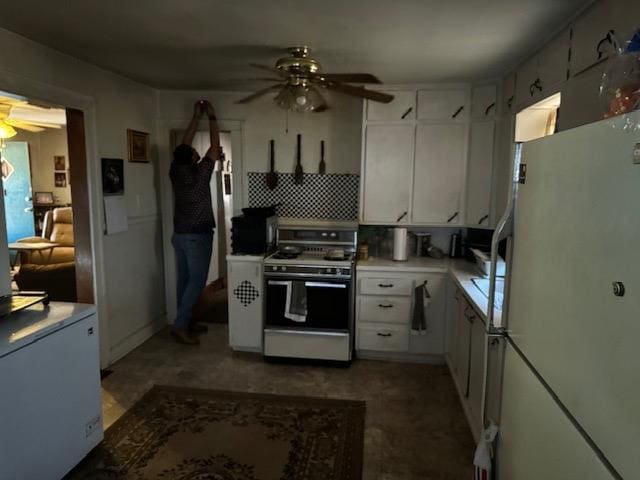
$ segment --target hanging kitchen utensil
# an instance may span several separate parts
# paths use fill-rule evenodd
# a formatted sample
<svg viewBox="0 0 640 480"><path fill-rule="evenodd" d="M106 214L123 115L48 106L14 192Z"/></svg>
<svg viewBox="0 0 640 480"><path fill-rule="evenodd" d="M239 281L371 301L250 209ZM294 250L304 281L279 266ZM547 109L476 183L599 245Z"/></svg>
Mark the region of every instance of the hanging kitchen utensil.
<svg viewBox="0 0 640 480"><path fill-rule="evenodd" d="M295 168L294 177L294 182L301 185L303 182L303 169L301 163L301 134L297 134L297 148L296 157L297 163Z"/></svg>
<svg viewBox="0 0 640 480"><path fill-rule="evenodd" d="M275 166L274 145L274 141L272 138L270 141L270 170L267 174L266 178L266 182L269 189L272 190L276 188L278 183L278 179L277 174L275 171Z"/></svg>
<svg viewBox="0 0 640 480"><path fill-rule="evenodd" d="M319 165L319 174L324 175L326 171L326 166L324 158L325 154L325 143L323 139L321 142L321 159Z"/></svg>

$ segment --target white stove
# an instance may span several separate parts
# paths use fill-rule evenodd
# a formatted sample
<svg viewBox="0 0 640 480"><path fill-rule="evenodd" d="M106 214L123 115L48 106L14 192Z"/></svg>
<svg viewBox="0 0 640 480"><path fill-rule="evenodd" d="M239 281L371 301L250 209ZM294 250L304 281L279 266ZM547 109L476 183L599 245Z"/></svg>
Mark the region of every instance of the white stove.
<svg viewBox="0 0 640 480"><path fill-rule="evenodd" d="M292 358L349 362L352 356L353 344L354 292L352 286L357 240L357 227L332 226L326 225L319 227L305 225L301 226L282 226L278 228L277 245L280 250L264 259L264 269L266 300L266 310L264 330L264 355L269 358ZM329 253L340 249L344 254L343 258L336 260L330 258ZM301 253L291 254L296 248Z"/></svg>

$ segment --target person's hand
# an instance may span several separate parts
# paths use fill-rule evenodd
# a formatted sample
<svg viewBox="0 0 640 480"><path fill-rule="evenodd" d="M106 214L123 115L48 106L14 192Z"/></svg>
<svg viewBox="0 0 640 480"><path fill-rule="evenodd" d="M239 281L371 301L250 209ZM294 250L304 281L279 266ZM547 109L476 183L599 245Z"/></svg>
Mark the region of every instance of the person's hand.
<svg viewBox="0 0 640 480"><path fill-rule="evenodd" d="M206 114L210 117L215 117L215 110L211 103L207 101L204 101L204 107Z"/></svg>
<svg viewBox="0 0 640 480"><path fill-rule="evenodd" d="M204 114L205 110L204 102L203 100L199 100L195 102L194 107L194 117L200 117Z"/></svg>

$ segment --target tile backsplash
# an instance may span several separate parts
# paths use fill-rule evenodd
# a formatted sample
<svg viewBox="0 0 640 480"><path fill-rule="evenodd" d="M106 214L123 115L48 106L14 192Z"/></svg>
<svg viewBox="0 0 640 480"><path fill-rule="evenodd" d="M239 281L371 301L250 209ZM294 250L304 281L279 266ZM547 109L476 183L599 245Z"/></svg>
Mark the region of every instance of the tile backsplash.
<svg viewBox="0 0 640 480"><path fill-rule="evenodd" d="M294 175L290 173L278 173L278 186L273 191L267 187L266 178L267 174L262 172L248 172L248 198L250 207L262 207L280 203L277 209L277 214L282 217L299 218L311 218L337 220L358 220L359 175L347 174L324 174L308 173L303 175L303 182L299 185L294 182Z"/></svg>

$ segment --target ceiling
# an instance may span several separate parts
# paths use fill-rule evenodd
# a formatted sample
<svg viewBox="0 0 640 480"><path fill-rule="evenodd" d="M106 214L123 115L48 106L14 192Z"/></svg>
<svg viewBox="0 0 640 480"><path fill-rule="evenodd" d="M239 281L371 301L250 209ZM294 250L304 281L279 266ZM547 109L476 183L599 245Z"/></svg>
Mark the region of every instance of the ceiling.
<svg viewBox="0 0 640 480"><path fill-rule="evenodd" d="M6 3L1 10L0 26L66 53L157 88L248 90L254 85L239 80L262 75L247 66L248 62L272 64L289 46L307 44L326 72L367 72L375 74L385 83L409 83L476 80L495 77L505 73L541 44L570 17L591 0L384 0L115 0L104 2L81 0L22 0Z"/></svg>

